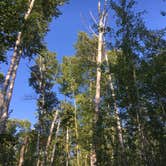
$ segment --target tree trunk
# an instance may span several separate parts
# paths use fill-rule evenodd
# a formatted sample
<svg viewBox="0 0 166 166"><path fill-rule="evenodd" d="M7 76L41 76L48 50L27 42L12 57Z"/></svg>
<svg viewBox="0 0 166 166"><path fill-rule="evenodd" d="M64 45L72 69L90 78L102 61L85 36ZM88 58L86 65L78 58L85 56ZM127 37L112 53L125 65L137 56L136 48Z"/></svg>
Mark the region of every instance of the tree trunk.
<svg viewBox="0 0 166 166"><path fill-rule="evenodd" d="M36 149L37 153L37 164L35 165L39 166L40 162L40 129L38 132L37 141L37 145Z"/></svg>
<svg viewBox="0 0 166 166"><path fill-rule="evenodd" d="M54 127L55 127L55 123L57 119L58 115L58 111L57 110L54 114L53 120L50 128L49 134L46 145L46 149L45 154L46 156L44 158L46 157L46 163L48 163L49 157L49 152L48 154L49 150L49 146L50 146L53 133ZM44 162L42 162L41 166L43 166Z"/></svg>
<svg viewBox="0 0 166 166"><path fill-rule="evenodd" d="M42 98L41 96L42 100L41 105L39 107L39 113L38 111L39 117L39 131L38 135L39 133L39 139L38 137L39 144L37 145L38 147L38 154L37 152L38 157L37 162L37 166L39 166L45 164L45 155L44 153L44 158L41 157L43 157L42 154L42 148L40 146L40 136L42 128L41 117L44 112L45 98L45 84L43 82L44 76L43 71L45 67L43 63L43 59L40 55L39 60L39 70L41 78L40 80L39 78L39 87L40 91Z"/></svg>
<svg viewBox="0 0 166 166"><path fill-rule="evenodd" d="M99 111L101 92L101 69L103 48L103 44L104 30L105 25L104 23L105 17L104 19L105 15L105 11L102 11L101 13L100 2L99 0L98 3L98 11L99 15L98 32L98 48L96 62L97 66L96 77L96 85L95 102L95 111L94 128L94 132L95 130L94 137L96 143L97 135L96 137L97 127L97 123L99 116ZM97 144L94 145L95 150L92 155L93 157L93 159L91 163L91 166L95 166L97 161L97 153L96 155Z"/></svg>
<svg viewBox="0 0 166 166"><path fill-rule="evenodd" d="M67 126L66 133L66 166L69 166L69 160L70 156L69 151L69 130Z"/></svg>
<svg viewBox="0 0 166 166"><path fill-rule="evenodd" d="M23 145L22 145L20 153L19 166L22 166L24 161L24 157L25 151L28 141L28 136L26 136L24 140Z"/></svg>
<svg viewBox="0 0 166 166"><path fill-rule="evenodd" d="M17 57L17 60L12 72L10 84L8 92L6 95L6 99L3 99L3 111L1 117L1 118L0 121L1 119L0 133L4 133L6 128L6 125L9 114L9 106L11 99L14 86L14 84L16 76L18 65L21 57L19 57L21 56ZM21 53L20 51L20 53L19 56Z"/></svg>
<svg viewBox="0 0 166 166"><path fill-rule="evenodd" d="M55 155L56 145L56 141L55 143L53 147L51 158L50 162L50 166L54 165L53 164L54 159ZM60 126L60 119L57 126L57 128L55 138L55 140L57 140L58 135Z"/></svg>
<svg viewBox="0 0 166 166"><path fill-rule="evenodd" d="M147 165L147 161L146 148L147 145L145 137L144 132L141 121L141 107L139 99L140 99L139 93L136 83L136 76L135 67L133 64L133 74L134 84L136 91L136 107L135 105L136 111L136 117L138 128L140 142L141 148L140 152L141 160L145 162L145 164L144 162L145 166Z"/></svg>
<svg viewBox="0 0 166 166"><path fill-rule="evenodd" d="M96 80L96 88L95 103L95 111L97 115L99 112L100 96L100 92L101 86L100 88L101 84L100 86L101 78L101 66L102 54L103 38L103 33L100 29L103 29L101 28L103 25L102 21L100 18L99 26L99 30L98 43L98 52L96 61L97 65L97 69Z"/></svg>
<svg viewBox="0 0 166 166"><path fill-rule="evenodd" d="M116 128L118 136L118 140L121 148L121 159L124 166L127 166L127 161L125 155L125 150L123 138L122 129L119 115L117 103L116 105L116 97L114 87L112 81L111 71L109 71L108 80L109 80L109 84L112 94L111 93L113 101L113 106L115 113L116 124L117 126ZM109 67L108 56L107 58L107 53L103 54L105 55L105 59L108 67Z"/></svg>
<svg viewBox="0 0 166 166"><path fill-rule="evenodd" d="M8 118L8 112L9 106L11 99L12 94L15 80L18 67L20 62L21 56L21 54L22 50L20 50L20 46L21 42L22 32L19 32L17 36L16 42L15 44L14 51L9 68L9 69L5 78L5 79L2 91L3 95L2 100L0 107L1 116L0 119L0 134L4 132L5 132L6 126L6 122ZM33 8L35 0L31 0L30 4L29 2L29 7L26 13L25 12L24 20L26 21L28 18Z"/></svg>
<svg viewBox="0 0 166 166"><path fill-rule="evenodd" d="M79 160L79 151L78 138L78 130L77 117L77 105L75 95L73 91L74 105L74 117L75 129L76 143L76 154L77 166L79 166L80 165Z"/></svg>
<svg viewBox="0 0 166 166"><path fill-rule="evenodd" d="M93 150L91 150L90 157L90 166L95 166L96 164L96 152Z"/></svg>

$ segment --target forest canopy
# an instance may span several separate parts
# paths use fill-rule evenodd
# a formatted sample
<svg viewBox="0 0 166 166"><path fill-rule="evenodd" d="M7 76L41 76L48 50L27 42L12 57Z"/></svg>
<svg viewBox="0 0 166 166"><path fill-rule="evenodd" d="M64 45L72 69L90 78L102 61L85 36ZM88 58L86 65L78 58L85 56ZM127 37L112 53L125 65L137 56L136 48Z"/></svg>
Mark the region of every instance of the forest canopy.
<svg viewBox="0 0 166 166"><path fill-rule="evenodd" d="M144 19L145 12L138 9L138 0L96 0L93 7L97 13L89 12L88 25L87 31L79 31L75 41L73 54L66 52L61 61L59 61L57 53L48 48L52 41L46 43L46 37L54 27L50 25L55 20L59 20L66 11L62 11L63 7L67 8L71 5L69 0L4 0L0 2L0 65L5 66L6 72L0 68L0 166L65 166L164 166L166 162L166 132L165 132L166 104L166 27L159 29L152 28L147 25ZM36 106L35 112L33 115L36 119L35 124L28 120L28 116L32 116L22 108L22 112L27 116L27 119L12 118L11 113L16 111L14 107L12 111L10 105L13 99L18 93L14 94L14 88L18 83L16 80L19 74L18 69L22 70L28 67L28 85L35 97L31 98L30 103L35 100ZM162 8L159 13L161 17L165 17L165 12ZM58 29L58 33L64 33L68 27L63 27L66 29ZM70 23L75 25L74 18L69 18ZM21 65L22 61L28 60L28 65ZM20 88L26 86L23 81L19 83ZM59 42L55 37L56 44L60 47ZM166 1L159 2L166 6ZM27 109L32 109L30 105ZM65 47L65 41L62 46ZM15 106L20 103L14 103Z"/></svg>

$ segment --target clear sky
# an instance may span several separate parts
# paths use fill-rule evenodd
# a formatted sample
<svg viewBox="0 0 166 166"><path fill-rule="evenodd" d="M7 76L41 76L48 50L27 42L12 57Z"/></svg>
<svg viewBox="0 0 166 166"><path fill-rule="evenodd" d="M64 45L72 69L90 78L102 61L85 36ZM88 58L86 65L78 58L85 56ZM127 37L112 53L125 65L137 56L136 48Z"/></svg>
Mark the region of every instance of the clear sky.
<svg viewBox="0 0 166 166"><path fill-rule="evenodd" d="M62 7L61 6L62 15L50 24L50 31L46 37L46 42L48 43L48 47L51 51L55 51L57 54L58 60L61 62L63 55L74 55L74 50L73 46L76 41L78 32L81 31L88 31L85 27L86 24L90 23L90 19L88 15L89 11L96 12L97 0L70 0L70 3ZM28 86L29 71L27 67L29 62L23 59L19 67L17 78L15 83L14 92L11 104L10 109L14 111L10 114L12 118L27 119L34 123L35 123L35 119L36 101L34 100L26 100L26 96L35 96L35 92ZM152 29L161 28L166 27L166 17L162 17L160 14L160 10L166 10L166 1L165 3L161 0L139 0L137 7L138 10L146 10L147 14L144 17L147 26Z"/></svg>

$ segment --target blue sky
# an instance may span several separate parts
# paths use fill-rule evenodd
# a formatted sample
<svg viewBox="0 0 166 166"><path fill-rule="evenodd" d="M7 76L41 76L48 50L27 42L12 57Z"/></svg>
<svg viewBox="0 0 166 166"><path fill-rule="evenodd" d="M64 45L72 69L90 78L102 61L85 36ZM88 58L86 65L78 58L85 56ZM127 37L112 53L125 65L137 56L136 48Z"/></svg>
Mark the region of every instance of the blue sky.
<svg viewBox="0 0 166 166"><path fill-rule="evenodd" d="M62 15L50 24L50 31L46 37L46 41L48 45L49 50L56 52L58 60L61 62L63 56L68 55L74 55L74 50L73 46L76 41L78 32L81 31L87 31L85 24L87 25L90 24L90 18L88 14L90 10L96 13L97 0L70 0L70 3L62 7L61 6ZM25 100L26 96L35 96L35 92L28 86L29 70L26 66L31 64L26 60L22 60L19 68L17 78L15 84L14 91L10 107L10 109L14 111L11 114L11 118L27 119L33 123L36 121L35 117L36 105L36 100ZM166 1L165 3L161 0L139 0L137 7L138 10L145 10L148 12L144 17L146 24L149 28L154 29L163 28L166 24L166 17L162 17L160 14L160 10L166 10ZM7 68L3 66L4 70Z"/></svg>

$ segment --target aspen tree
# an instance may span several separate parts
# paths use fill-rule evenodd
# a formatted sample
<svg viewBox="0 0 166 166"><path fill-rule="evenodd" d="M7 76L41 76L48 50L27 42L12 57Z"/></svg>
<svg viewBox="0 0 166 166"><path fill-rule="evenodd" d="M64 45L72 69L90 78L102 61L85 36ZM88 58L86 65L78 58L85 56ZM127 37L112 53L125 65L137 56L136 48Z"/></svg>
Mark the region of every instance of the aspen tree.
<svg viewBox="0 0 166 166"><path fill-rule="evenodd" d="M18 166L22 166L24 162L25 151L28 143L28 136L25 136L24 141L21 148L20 153L20 157Z"/></svg>
<svg viewBox="0 0 166 166"><path fill-rule="evenodd" d="M112 80L111 71L108 71L108 76L109 84L112 94L111 94L113 101L113 106L115 113L116 124L116 128L118 136L118 140L120 144L121 150L121 159L124 166L127 166L125 152L125 150L123 136L121 124L118 110L118 107L116 103L116 97L114 88ZM109 67L108 56L106 51L104 51L105 58L107 65L107 67Z"/></svg>
<svg viewBox="0 0 166 166"><path fill-rule="evenodd" d="M61 123L60 119L59 119L56 130L55 139L55 144L53 145L52 154L51 152L50 166L54 165L53 164L54 158L56 154L55 155L56 145L57 139L60 127L60 123Z"/></svg>
<svg viewBox="0 0 166 166"><path fill-rule="evenodd" d="M103 52L104 36L106 23L107 17L107 11L106 7L107 3L107 0L104 1L104 9L101 9L101 4L100 0L98 2L98 9L99 21L97 27L98 25L98 32L97 36L98 40L98 48L96 60L97 67L96 72L96 86L95 103L95 120L94 118L95 123L94 125L95 131L94 135L98 134L97 133L97 122L99 117L100 111L100 107L101 89L101 73L102 75L101 68L102 62ZM97 162L97 156L96 152L92 152L91 166L95 166ZM95 137L94 139L97 139L96 136ZM96 149L98 147L95 147L95 151ZM95 141L97 140L93 140Z"/></svg>
<svg viewBox="0 0 166 166"><path fill-rule="evenodd" d="M56 111L53 115L53 119L51 124L49 134L46 145L45 155L44 160L46 157L46 163L50 162L48 161L49 159L49 154L50 156L49 151L49 146L50 146L53 134L53 129L54 131L56 120L57 122L58 115L58 111ZM43 161L42 166L44 163Z"/></svg>
<svg viewBox="0 0 166 166"><path fill-rule="evenodd" d="M2 92L3 93L2 102L0 106L1 117L0 118L0 133L3 133L5 131L7 118L8 118L8 113L9 105L11 98L14 85L14 83L16 76L17 69L20 61L21 57L22 50L20 50L20 46L21 42L22 32L19 32L16 40L13 55L11 61L11 63L9 67L9 69L5 78L5 79ZM36 0L32 0L29 2L29 6L27 12L26 12L24 17L24 21L26 21L30 15L34 5L35 1Z"/></svg>

